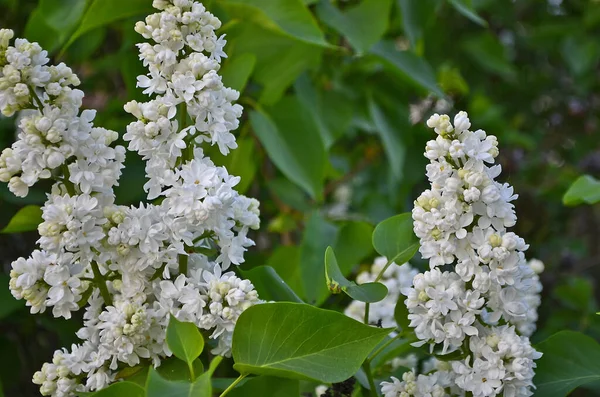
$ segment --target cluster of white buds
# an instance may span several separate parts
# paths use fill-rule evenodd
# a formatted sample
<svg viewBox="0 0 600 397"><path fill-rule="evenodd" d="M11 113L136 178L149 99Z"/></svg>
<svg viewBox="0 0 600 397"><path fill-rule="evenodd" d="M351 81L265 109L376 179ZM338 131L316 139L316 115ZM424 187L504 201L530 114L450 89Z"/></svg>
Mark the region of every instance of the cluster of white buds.
<svg viewBox="0 0 600 397"><path fill-rule="evenodd" d="M240 94L222 85L218 71L225 41L214 34L221 23L199 3L189 0L155 0L153 4L159 11L136 25L136 30L152 43L139 44L140 58L149 69L149 76L138 76L138 85L155 98L145 103L129 102L124 108L138 119L128 126L124 139L146 160L148 201L158 198L157 202L130 207L115 205L113 188L118 182L124 160L125 148L111 145L119 134L92 126L93 110L80 111L83 93L70 87L80 82L66 65L46 66L48 54L37 45L18 38L11 47L12 31L0 30L0 109L5 116L23 110L17 142L0 156L0 180L8 182L12 193L26 197L29 188L40 179L56 180L43 209L43 222L39 226L39 248L28 259L20 258L13 263L10 287L15 298L25 299L33 314L51 308L55 317L71 318L71 313L85 307L84 326L76 333L83 343L55 352L53 360L33 376L43 395L61 397L101 389L115 380L120 369L146 362L156 366L171 353L164 339L170 314L182 321L193 322L210 335L213 354L229 355L234 325L242 311L260 301L252 284L225 270L244 261L244 253L253 243L246 234L259 226L258 201L242 196L234 189L239 180L205 156L201 144L217 144L224 155L237 146L230 131L237 128L242 107L232 103Z"/></svg>
<svg viewBox="0 0 600 397"><path fill-rule="evenodd" d="M454 386L474 397L493 396L531 396L532 392L535 361L541 355L532 348L528 337L535 329L541 286L537 272L544 270L539 261L527 263L523 252L529 247L524 240L506 229L517 222L512 202L516 198L510 185L494 181L501 171L499 164L491 166L498 154L497 139L481 130L469 131L471 125L466 112L459 112L451 124L449 116L434 114L427 123L439 136L427 144L425 155L430 161L426 172L432 187L417 198L413 212L414 230L420 241L420 251L424 259L429 259L430 270L415 276L412 287L404 289L410 322L419 341L415 345L429 344L431 351L441 355L452 353L451 370L444 373L444 377L450 376L450 386L423 393L437 372L403 381L384 382L385 397L396 396L455 395Z"/></svg>

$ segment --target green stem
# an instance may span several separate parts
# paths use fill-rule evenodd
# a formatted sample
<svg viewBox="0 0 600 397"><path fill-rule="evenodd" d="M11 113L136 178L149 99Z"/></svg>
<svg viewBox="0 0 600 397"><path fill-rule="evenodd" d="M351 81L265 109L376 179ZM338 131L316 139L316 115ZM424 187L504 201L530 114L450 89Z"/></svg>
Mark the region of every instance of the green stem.
<svg viewBox="0 0 600 397"><path fill-rule="evenodd" d="M377 393L376 388L373 377L371 371L370 364L370 360L366 359L362 366L368 380L370 389L370 394L369 392L370 397L377 397Z"/></svg>
<svg viewBox="0 0 600 397"><path fill-rule="evenodd" d="M369 325L369 320L370 304L371 303L367 302L365 304L364 320L364 324Z"/></svg>
<svg viewBox="0 0 600 397"><path fill-rule="evenodd" d="M91 265L94 276L94 282L99 289L102 297L104 301L107 306L112 306L112 300L106 284L106 282L96 262L92 261Z"/></svg>
<svg viewBox="0 0 600 397"><path fill-rule="evenodd" d="M221 356L217 356L210 362L209 367L210 368L206 371L212 376L212 375L223 359L223 357Z"/></svg>
<svg viewBox="0 0 600 397"><path fill-rule="evenodd" d="M248 375L246 374L241 374L230 386L221 393L219 397L223 397L227 394L240 382Z"/></svg>
<svg viewBox="0 0 600 397"><path fill-rule="evenodd" d="M194 382L196 378L195 373L193 366L193 361L188 363L188 366L191 378L191 382Z"/></svg>
<svg viewBox="0 0 600 397"><path fill-rule="evenodd" d="M186 255L180 254L178 258L179 260L179 270L180 274L184 274L187 275L188 265L188 255Z"/></svg>
<svg viewBox="0 0 600 397"><path fill-rule="evenodd" d="M378 275L374 281L375 282L379 282L383 276L383 275L388 268L393 262L393 261L391 258L386 264L382 270L380 271Z"/></svg>
<svg viewBox="0 0 600 397"><path fill-rule="evenodd" d="M66 188L69 195L71 196L75 196L76 194L75 187L73 183L69 180L70 176L70 174L67 164L62 164L61 169L63 173L63 181L62 181Z"/></svg>
<svg viewBox="0 0 600 397"><path fill-rule="evenodd" d="M194 239L193 242L195 244L204 239L208 237L211 237L213 233L213 231L206 231L200 236Z"/></svg>
<svg viewBox="0 0 600 397"><path fill-rule="evenodd" d="M43 110L44 106L38 95L36 93L34 89L30 86L28 86L29 90L31 95L35 101L38 107L38 109L41 113Z"/></svg>
<svg viewBox="0 0 600 397"><path fill-rule="evenodd" d="M368 360L370 363L373 359L375 357L379 354L387 347L393 342L401 337L402 335L403 334L399 333L397 335L389 340L385 343L371 355L368 359Z"/></svg>

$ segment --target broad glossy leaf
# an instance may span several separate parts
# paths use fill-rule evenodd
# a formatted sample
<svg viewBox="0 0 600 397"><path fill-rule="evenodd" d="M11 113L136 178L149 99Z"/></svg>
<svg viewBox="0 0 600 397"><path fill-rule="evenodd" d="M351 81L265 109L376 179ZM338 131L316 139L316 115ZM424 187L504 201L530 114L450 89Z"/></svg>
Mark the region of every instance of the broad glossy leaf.
<svg viewBox="0 0 600 397"><path fill-rule="evenodd" d="M388 28L392 1L390 0L364 0L356 6L347 9L342 12L337 8L328 0L321 0L316 8L319 16L322 21L344 35L353 48L360 54L369 50L371 46L381 39Z"/></svg>
<svg viewBox="0 0 600 397"><path fill-rule="evenodd" d="M477 14L477 12L473 9L471 0L449 0L450 4L452 4L455 9L469 19L478 24L482 26L486 27L488 26L487 21Z"/></svg>
<svg viewBox="0 0 600 397"><path fill-rule="evenodd" d="M341 273L346 277L356 265L360 264L360 261L370 256L373 252L373 247L371 242L371 238L374 228L370 223L359 221L353 221L344 224L340 229L333 246Z"/></svg>
<svg viewBox="0 0 600 397"><path fill-rule="evenodd" d="M312 379L327 383L340 382L354 375L371 350L381 341L390 330L367 326L352 319L338 312L316 308L307 304L285 303L267 303L254 306L243 312L239 318L234 331L232 352L235 362L234 369L243 374L256 374L298 379Z"/></svg>
<svg viewBox="0 0 600 397"><path fill-rule="evenodd" d="M82 0L41 0L35 10L31 13L25 29L25 36L31 41L37 41L43 48L51 53L55 50L68 39L70 33L75 29L85 10L86 5L86 1Z"/></svg>
<svg viewBox="0 0 600 397"><path fill-rule="evenodd" d="M245 21L249 21L273 31L285 34L295 39L308 43L327 47L331 46L325 40L323 33L305 4L300 0L225 0L220 2L221 6L225 8L232 18L236 18Z"/></svg>
<svg viewBox="0 0 600 397"><path fill-rule="evenodd" d="M397 125L392 124L380 106L375 102L373 98L370 98L369 103L369 109L371 117L382 140L384 149L389 162L392 174L398 182L402 179L405 154L405 147L400 137L402 131L399 130Z"/></svg>
<svg viewBox="0 0 600 397"><path fill-rule="evenodd" d="M295 92L299 100L313 119L316 127L327 150L347 131L352 119L354 105L351 99L344 95L332 89L325 90L317 88L306 72L297 79L294 85Z"/></svg>
<svg viewBox="0 0 600 397"><path fill-rule="evenodd" d="M401 328L401 332L404 334L411 330L409 328L410 321L408 318L408 313L409 315L408 309L405 303L405 296L400 295L398 300L395 306L394 315L395 320L397 325Z"/></svg>
<svg viewBox="0 0 600 397"><path fill-rule="evenodd" d="M600 344L592 338L582 333L571 331L562 331L553 335L536 346L537 350L544 354L537 362L536 374L533 380L537 388L534 397L561 397L566 396L577 387L587 383L600 380Z"/></svg>
<svg viewBox="0 0 600 397"><path fill-rule="evenodd" d="M152 6L152 2L147 0L129 0L125 1L119 0L93 0L82 19L77 29L72 35L67 43L63 48L63 51L79 37L83 34L93 29L106 25L115 21L139 15L145 15L150 14L156 11Z"/></svg>
<svg viewBox="0 0 600 397"><path fill-rule="evenodd" d="M198 377L194 383L183 381L170 381L160 376L156 370L151 367L149 371L146 386L146 397L212 397L211 372L207 372Z"/></svg>
<svg viewBox="0 0 600 397"><path fill-rule="evenodd" d="M190 369L191 374L193 370L193 363L199 356L202 352L204 347L204 340L200 332L195 324L187 322L180 322L173 316L171 316L168 324L166 336L167 344L175 356L187 363Z"/></svg>
<svg viewBox="0 0 600 397"><path fill-rule="evenodd" d="M422 58L409 51L401 51L397 49L395 43L390 41L380 41L371 48L370 52L378 56L392 66L394 70L403 76L408 77L411 81L439 96L443 96L443 93L437 85L435 75L430 65Z"/></svg>
<svg viewBox="0 0 600 397"><path fill-rule="evenodd" d="M273 268L277 273L298 296L304 296L304 293L300 273L300 249L298 246L292 245L287 246L283 245L274 249L265 264L265 265Z"/></svg>
<svg viewBox="0 0 600 397"><path fill-rule="evenodd" d="M575 206L583 203L592 204L600 202L600 181L589 175L583 175L578 178L569 188L563 197L563 204L569 206Z"/></svg>
<svg viewBox="0 0 600 397"><path fill-rule="evenodd" d="M223 84L240 92L243 92L256 64L256 56L250 53L246 53L235 57L225 63L220 71L222 78Z"/></svg>
<svg viewBox="0 0 600 397"><path fill-rule="evenodd" d="M246 383L233 389L228 395L230 397L251 397L255 396L282 397L296 397L300 396L300 386L298 380L280 378L268 376L260 376L248 380Z"/></svg>
<svg viewBox="0 0 600 397"><path fill-rule="evenodd" d="M192 381L190 372L187 363L174 356L161 360L161 365L155 370L164 378L168 380L177 381L181 380L188 381ZM195 376L201 375L204 371L204 367L201 360L198 358L192 362Z"/></svg>
<svg viewBox="0 0 600 397"><path fill-rule="evenodd" d="M331 247L327 247L325 254L325 272L328 289L334 293L344 292L355 300L372 303L380 301L384 299L388 292L387 287L381 283L375 282L366 283L358 285L356 283L346 279L339 268L335 254Z"/></svg>
<svg viewBox="0 0 600 397"><path fill-rule="evenodd" d="M124 381L115 383L106 388L90 394L85 394L91 397L125 397L123 396L132 397L144 397L145 393L144 388L137 384L132 382Z"/></svg>
<svg viewBox="0 0 600 397"><path fill-rule="evenodd" d="M35 205L29 205L22 208L12 217L7 226L2 229L0 233L19 233L37 230L38 225L43 222L42 215L42 211L40 207Z"/></svg>
<svg viewBox="0 0 600 397"><path fill-rule="evenodd" d="M302 301L290 287L285 282L272 267L266 266L259 266L247 271L241 271L244 278L249 279L253 284L261 299L269 301L284 301L301 303Z"/></svg>
<svg viewBox="0 0 600 397"><path fill-rule="evenodd" d="M403 213L387 219L379 223L374 230L372 239L373 245L377 252L383 256L387 257L388 261L392 261L399 265L409 261L418 250L419 244L417 239L413 232L413 223L411 213Z"/></svg>
<svg viewBox="0 0 600 397"><path fill-rule="evenodd" d="M318 306L323 303L328 295L324 269L324 256L326 248L334 243L338 230L336 226L326 220L320 213L315 211L310 216L306 223L300 249L300 273L306 302Z"/></svg>
<svg viewBox="0 0 600 397"><path fill-rule="evenodd" d="M238 24L228 31L229 48L233 49L232 57L241 54L251 53L256 56L256 64L252 76L252 80L262 86L262 90L259 96L259 103L266 105L271 105L279 101L288 87L292 85L296 78L309 68L315 67L320 63L322 48L296 40L284 35L276 33L265 28L248 22Z"/></svg>
<svg viewBox="0 0 600 397"><path fill-rule="evenodd" d="M327 158L324 147L314 125L310 119L305 117L304 109L297 99L292 97L286 97L275 106L270 109L269 115L264 112L255 110L250 113L250 119L253 129L273 162L288 178L300 186L315 199L320 199L322 195L322 187Z"/></svg>
<svg viewBox="0 0 600 397"><path fill-rule="evenodd" d="M417 43L422 39L424 30L435 16L435 12L432 12L440 1L436 0L421 0L417 1L411 0L398 0L398 4L401 10L402 21L404 30L413 48L417 48Z"/></svg>

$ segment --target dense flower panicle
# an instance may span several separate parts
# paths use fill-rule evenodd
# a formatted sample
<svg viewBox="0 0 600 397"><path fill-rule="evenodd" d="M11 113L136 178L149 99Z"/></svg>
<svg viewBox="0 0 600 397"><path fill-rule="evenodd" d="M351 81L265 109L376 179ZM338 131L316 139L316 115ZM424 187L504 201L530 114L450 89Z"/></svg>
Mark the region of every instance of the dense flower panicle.
<svg viewBox="0 0 600 397"><path fill-rule="evenodd" d="M516 198L512 186L495 181L501 170L499 165L492 165L498 154L497 139L481 130L469 131L471 125L466 112L459 112L451 124L449 116L434 114L426 124L438 134L437 138L427 143L425 155L430 161L426 172L432 187L417 197L413 211L414 231L419 238L422 257L429 260L429 270L415 276L411 286L402 290L409 313L410 324L419 340L415 346L427 344L438 354L457 353L464 359L450 362L451 368L443 371L447 383L432 379L439 376L439 371L424 375L407 375L409 379L383 383L385 397L398 396L463 395L466 391L477 397L502 395L507 396L532 396L535 360L542 355L531 347L528 337L534 332L541 285L537 274L543 270L543 264L536 260L526 262L524 252L528 247L523 239L506 229L517 223L512 201ZM435 390L428 386L432 382L443 387Z"/></svg>
<svg viewBox="0 0 600 397"><path fill-rule="evenodd" d="M260 301L252 284L224 270L243 262L246 249L255 243L246 235L259 226L258 201L239 195L235 188L240 178L229 175L225 167L218 167L203 153L202 143L216 144L224 155L237 146L231 131L238 127L242 106L233 103L240 93L223 86L218 72L226 40L214 34L221 23L199 3L188 0L156 0L152 3L159 11L136 25L136 31L153 43L139 43L140 57L150 74L138 77L138 85L155 97L145 103L129 102L124 108L138 120L129 125L123 139L146 160L148 200L161 197L159 203L134 206L115 205L113 187L118 184L126 149L113 145L119 134L92 125L94 110L80 110L84 93L74 88L80 81L66 65L48 66L48 57L38 44L17 38L11 47L12 31L0 29L0 109L5 116L21 111L17 141L0 155L0 177L15 195L24 196L39 179L56 179L42 212L43 221L39 226L39 250L14 262L9 287L16 298L25 299L33 314L51 308L54 316L67 318L85 305L84 326L76 333L83 343L55 352L52 360L33 376L43 395L60 397L101 389L116 380L119 370L145 362L158 366L163 358L172 355L164 339L170 315L198 326L209 333L214 354L229 355L234 325L242 311Z"/></svg>

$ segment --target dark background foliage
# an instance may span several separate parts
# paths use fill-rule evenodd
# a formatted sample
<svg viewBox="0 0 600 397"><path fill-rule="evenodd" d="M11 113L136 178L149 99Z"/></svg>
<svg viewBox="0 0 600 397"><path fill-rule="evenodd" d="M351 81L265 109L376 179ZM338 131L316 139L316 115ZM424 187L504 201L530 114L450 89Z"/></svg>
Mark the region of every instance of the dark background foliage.
<svg viewBox="0 0 600 397"><path fill-rule="evenodd" d="M267 263L306 301L341 309L347 302L327 297L305 269L321 269L324 247L350 242L353 248L342 261L349 273L369 264L374 256L370 243L371 225L391 215L410 210L414 199L425 187L423 147L432 134L424 128L424 122L432 112L468 111L473 125L499 137L503 180L513 185L519 197L515 205L519 219L515 231L531 245L527 256L545 261L543 301L535 344L560 329L580 330L600 340L600 318L596 315L600 266L600 214L598 206L565 207L561 197L580 174L600 175L599 119L600 111L600 1L588 0L472 0L437 0L289 1L300 23L295 25L275 24L261 8L275 0L238 1L212 0L205 5L223 19L229 57L222 70L225 82L242 91L240 102L246 110L238 135L239 149L226 159L214 153L216 160L243 178L239 189L261 201L262 226L241 273L252 278L252 268ZM84 107L98 109L97 124L123 133L130 120L121 107L128 99L142 99L134 78L144 70L136 57L134 23L150 11L151 0L105 1L104 13L85 14L98 0L0 0L0 27L15 29L17 36L40 42L50 52L53 62L64 61L79 74L86 95ZM34 316L8 292L10 263L19 256L29 256L38 235L34 232L0 235L1 264L0 285L0 379L6 396L37 396L30 376L60 347L74 342L79 320L56 320L49 313ZM118 192L120 204L133 204L143 200L144 164L130 153ZM39 184L25 200L13 197L3 184L0 189L0 228L25 204L42 205L48 185ZM0 147L8 147L14 139L15 118L0 118ZM271 292L268 283L261 291L266 298Z"/></svg>

